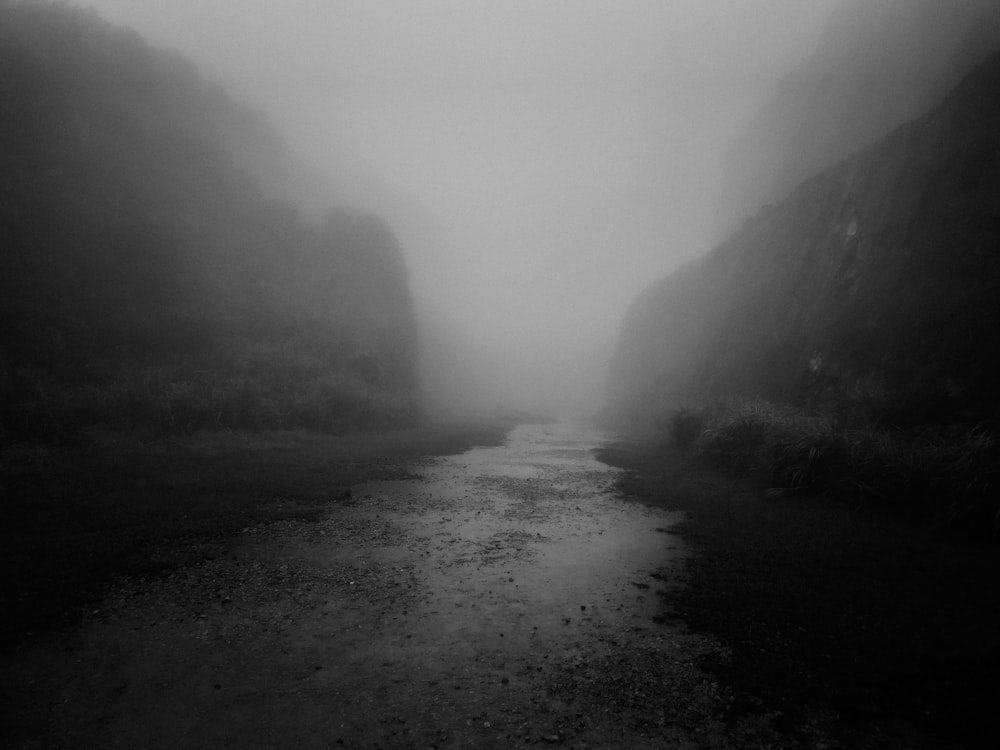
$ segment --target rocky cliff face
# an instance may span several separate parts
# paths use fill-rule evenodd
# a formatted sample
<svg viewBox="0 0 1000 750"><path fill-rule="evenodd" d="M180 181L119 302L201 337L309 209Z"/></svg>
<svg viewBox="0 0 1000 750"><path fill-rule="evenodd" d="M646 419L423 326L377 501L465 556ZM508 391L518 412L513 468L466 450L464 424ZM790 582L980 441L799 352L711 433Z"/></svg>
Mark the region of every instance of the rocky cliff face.
<svg viewBox="0 0 1000 750"><path fill-rule="evenodd" d="M755 213L760 206L783 200L798 183L884 136L891 129L922 115L942 100L961 79L1000 46L1000 3L990 0L842 0L827 25L814 53L786 75L727 158L726 186L720 200L720 221L737 222Z"/></svg>
<svg viewBox="0 0 1000 750"><path fill-rule="evenodd" d="M728 395L755 395L822 406L850 404L887 420L918 422L946 418L995 416L1000 405L995 384L1000 336L1000 57L993 57L964 80L936 109L845 161L804 182L782 203L763 210L711 253L649 289L636 301L625 323L611 378L611 399L620 415L648 413L653 403L665 406Z"/></svg>

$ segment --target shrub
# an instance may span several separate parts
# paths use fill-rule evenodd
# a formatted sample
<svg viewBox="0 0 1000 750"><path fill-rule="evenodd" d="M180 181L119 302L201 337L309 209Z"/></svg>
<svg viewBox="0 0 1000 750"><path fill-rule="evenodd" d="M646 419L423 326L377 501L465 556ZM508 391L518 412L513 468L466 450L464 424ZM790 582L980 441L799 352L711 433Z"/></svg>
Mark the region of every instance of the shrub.
<svg viewBox="0 0 1000 750"><path fill-rule="evenodd" d="M673 413L669 419L669 433L675 444L683 448L689 448L703 432L707 418L707 413L703 410L684 408Z"/></svg>
<svg viewBox="0 0 1000 750"><path fill-rule="evenodd" d="M153 434L188 433L204 429L285 429L300 428L329 432L410 426L416 421L417 411L410 392L393 393L340 373L322 375L307 371L287 372L259 370L185 371L179 368L141 368L122 373L106 382L72 386L43 386L0 393L0 438L7 441L32 440L55 443L73 439L82 432L98 428Z"/></svg>
<svg viewBox="0 0 1000 750"><path fill-rule="evenodd" d="M983 426L916 431L871 426L847 430L839 427L836 418L808 414L761 400L728 400L703 410L682 409L674 413L668 423L671 436L682 447L690 446L720 468L740 474L759 476L769 483L772 491L826 492L870 502L926 509L943 520L1000 528L1000 502L994 497L999 464L996 440Z"/></svg>

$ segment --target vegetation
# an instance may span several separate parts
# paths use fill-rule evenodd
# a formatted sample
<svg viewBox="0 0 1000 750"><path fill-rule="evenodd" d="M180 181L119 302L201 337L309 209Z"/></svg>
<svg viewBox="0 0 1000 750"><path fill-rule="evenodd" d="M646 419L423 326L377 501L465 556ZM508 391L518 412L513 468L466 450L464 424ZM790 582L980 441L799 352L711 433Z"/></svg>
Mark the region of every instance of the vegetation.
<svg viewBox="0 0 1000 750"><path fill-rule="evenodd" d="M996 368L1000 310L996 304L998 215L992 207L1000 180L1000 161L983 159L998 147L1000 56L995 55L960 84L936 110L800 185L782 204L765 208L721 246L648 290L633 306L621 337L612 378L612 403L619 419L633 425L657 413L670 415L657 426L679 446L690 447L719 467L761 480L773 495L827 494L859 503L927 513L953 525L1000 531L1000 501L996 500L1000 454L994 437L1000 402L991 374ZM682 402L712 406L674 410Z"/></svg>
<svg viewBox="0 0 1000 750"><path fill-rule="evenodd" d="M761 400L726 400L702 409L685 409L674 412L663 426L678 447L691 447L716 466L738 474L756 476L769 485L769 493L829 494L840 498L929 512L948 523L981 526L1000 531L1000 503L997 487L1000 476L1000 451L994 438L982 425L914 431L875 426L843 426L837 418L812 414Z"/></svg>
<svg viewBox="0 0 1000 750"><path fill-rule="evenodd" d="M740 747L819 747L816 736L831 748L899 748L984 747L993 744L996 692L992 678L1000 667L1000 551L995 544L977 543L869 506L804 501L795 493L783 492L763 503L758 482L717 471L694 453L666 444L625 444L608 447L600 458L622 467L621 486L626 495L683 514L681 523L671 528L693 552L683 562L684 586L671 586L663 600L664 618L721 639L730 650L701 664L734 692L728 718L734 726L750 728ZM674 580L676 569L668 566L664 580Z"/></svg>
<svg viewBox="0 0 1000 750"><path fill-rule="evenodd" d="M261 119L204 82L190 63L148 47L136 33L109 25L92 14L61 3L0 0L0 407L0 441L74 439L88 429L114 428L160 433L212 427L341 429L409 424L415 419L414 318L404 261L392 232L377 218L349 211L332 211L319 221L309 219L290 203L297 174L276 137Z"/></svg>

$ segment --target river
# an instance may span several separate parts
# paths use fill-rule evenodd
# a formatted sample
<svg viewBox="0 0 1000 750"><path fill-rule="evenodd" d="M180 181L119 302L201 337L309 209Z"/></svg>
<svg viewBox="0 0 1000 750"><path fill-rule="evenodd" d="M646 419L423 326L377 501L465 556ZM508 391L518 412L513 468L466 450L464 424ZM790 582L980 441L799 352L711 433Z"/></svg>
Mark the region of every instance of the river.
<svg viewBox="0 0 1000 750"><path fill-rule="evenodd" d="M711 746L712 721L723 699L697 663L713 644L669 622L669 598L686 552L672 529L679 516L627 501L616 491L617 470L597 461L593 451L612 436L588 428L547 423L516 427L503 445L417 462L405 479L358 484L347 503L334 504L320 523L282 522L247 529L230 553L157 580L122 582L79 630L25 658L23 670L35 670L62 707L52 719L66 746L153 748L509 747L535 744L585 747Z"/></svg>

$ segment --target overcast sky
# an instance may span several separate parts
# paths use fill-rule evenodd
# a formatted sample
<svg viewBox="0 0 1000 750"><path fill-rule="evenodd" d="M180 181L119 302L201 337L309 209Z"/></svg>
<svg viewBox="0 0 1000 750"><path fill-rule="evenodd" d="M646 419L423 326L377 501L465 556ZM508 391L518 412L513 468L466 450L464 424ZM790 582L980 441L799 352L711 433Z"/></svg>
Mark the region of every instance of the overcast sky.
<svg viewBox="0 0 1000 750"><path fill-rule="evenodd" d="M113 22L134 27L156 46L174 48L197 63L207 77L268 114L297 160L330 178L342 200L383 213L401 239L425 324L428 384L432 392L522 406L544 398L559 406L599 397L604 361L629 303L644 287L717 241L720 160L784 72L813 47L834 0L83 0Z"/></svg>

